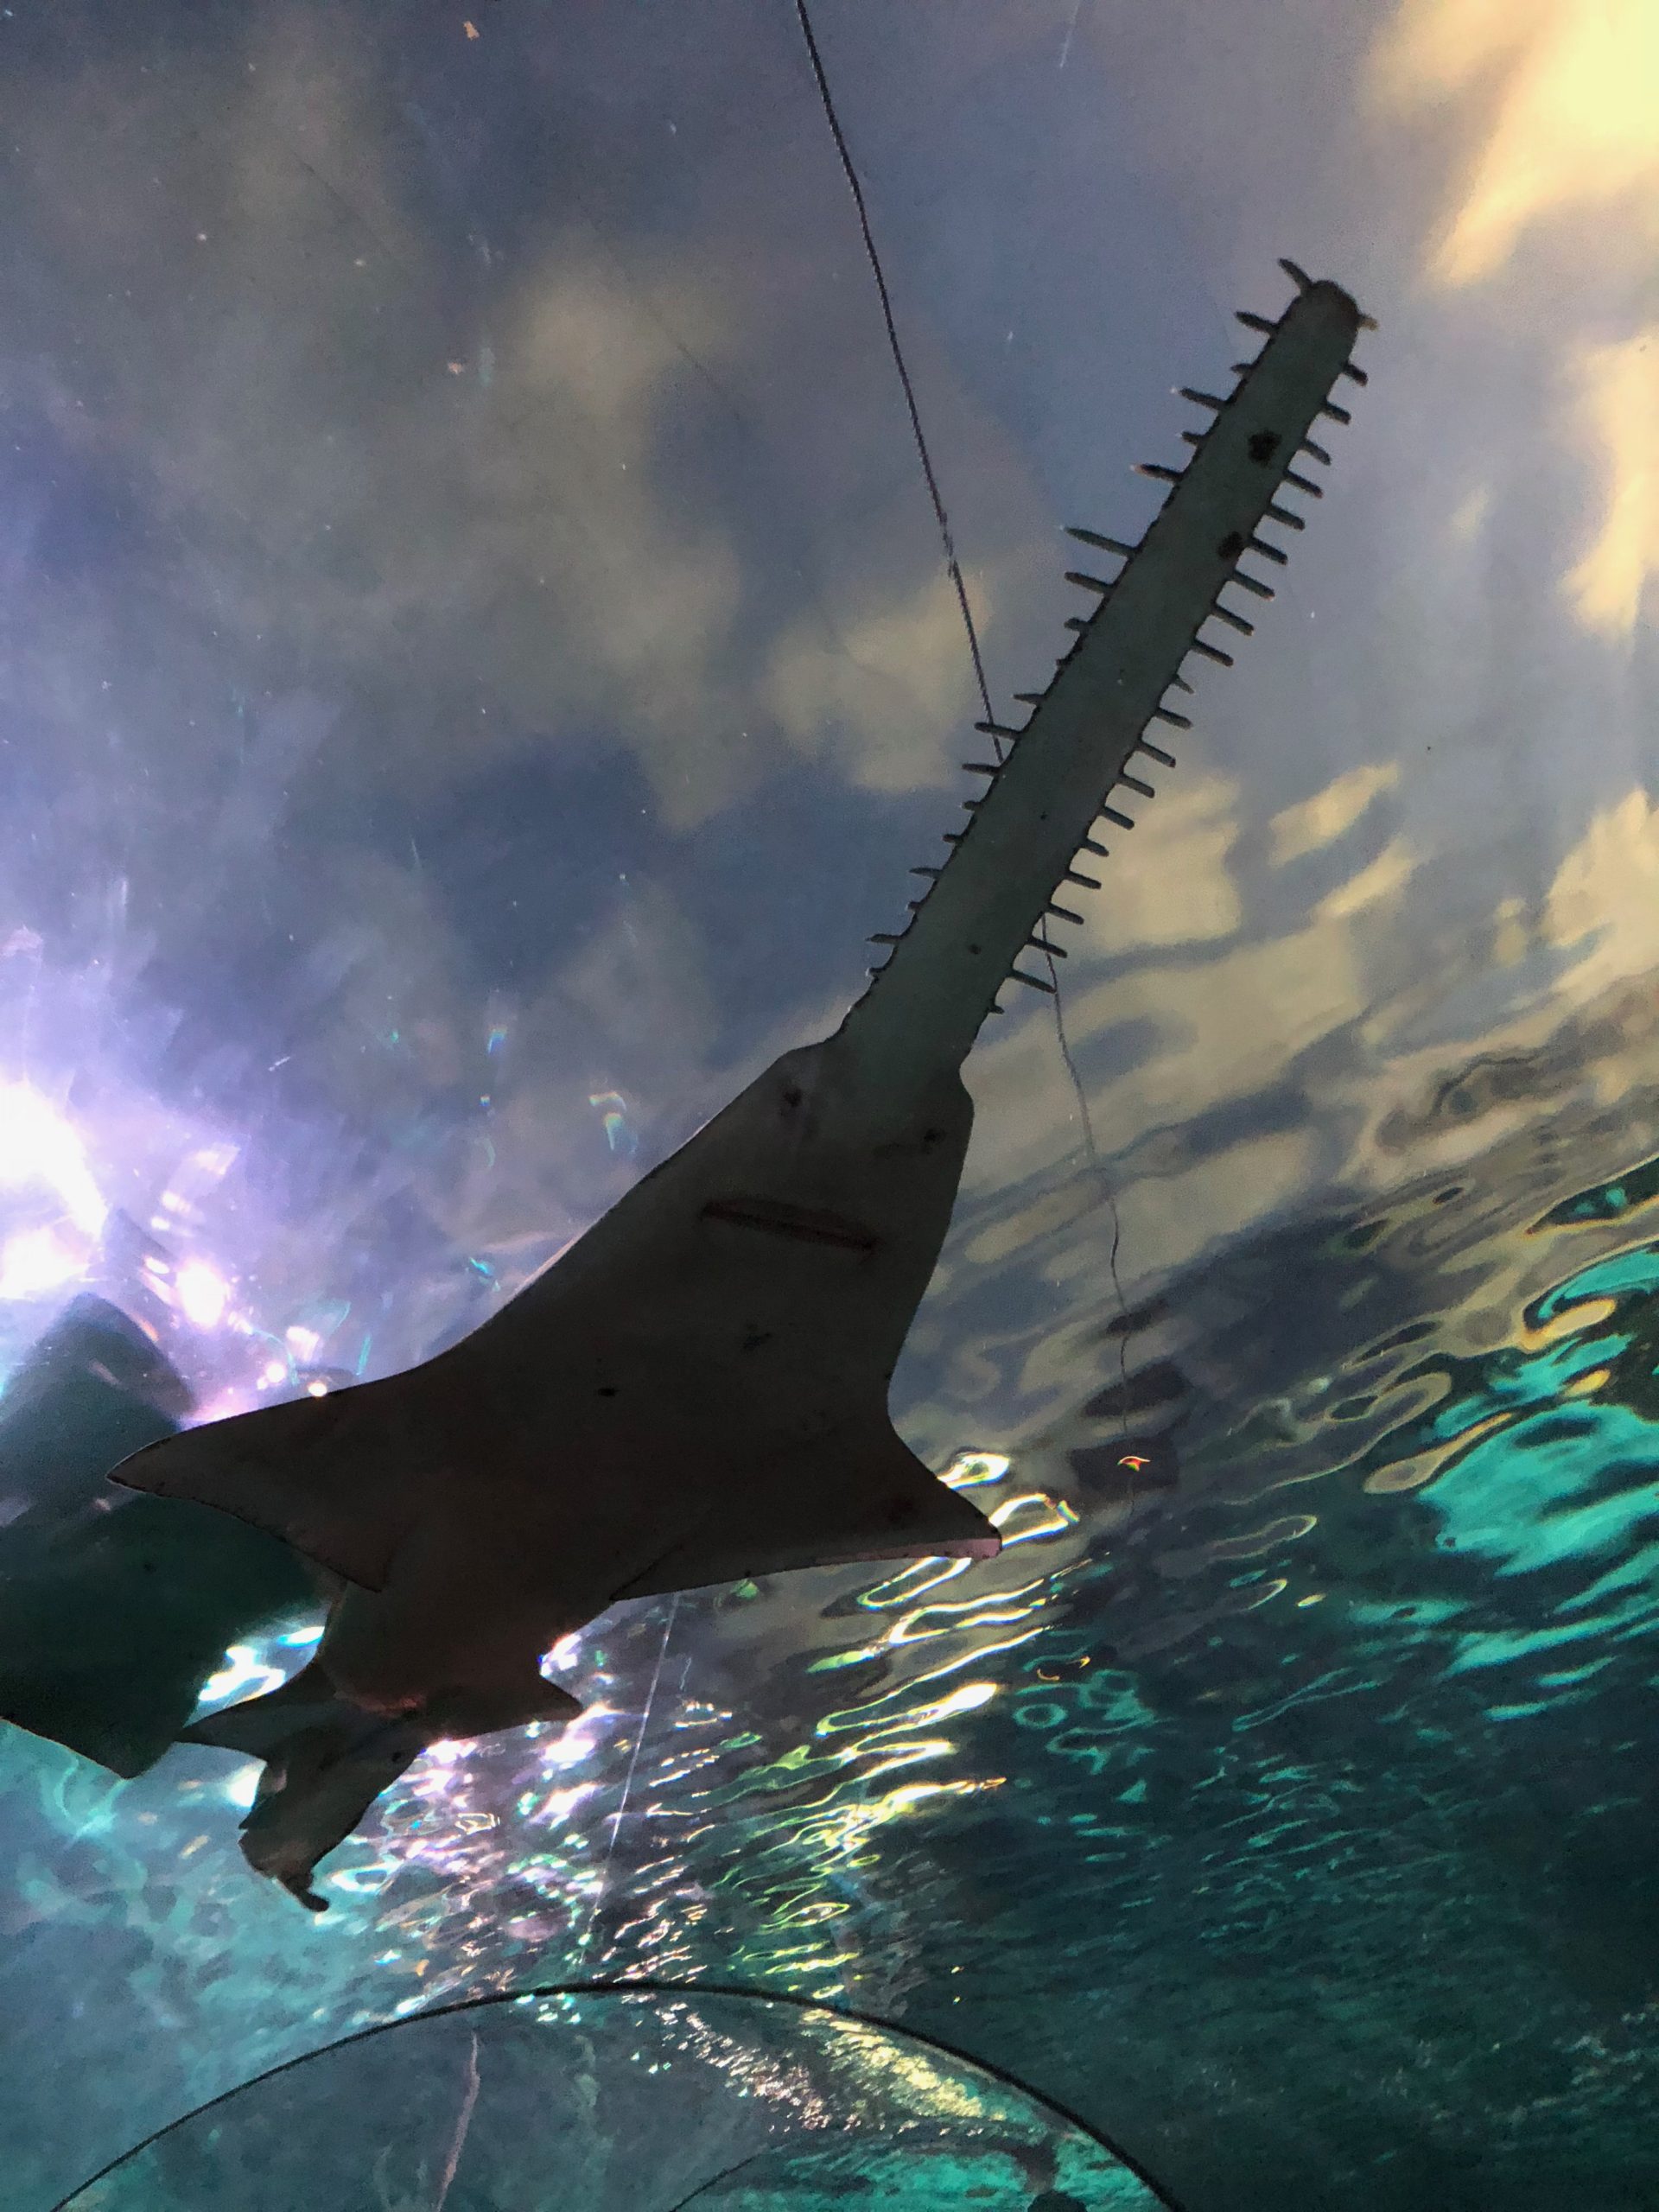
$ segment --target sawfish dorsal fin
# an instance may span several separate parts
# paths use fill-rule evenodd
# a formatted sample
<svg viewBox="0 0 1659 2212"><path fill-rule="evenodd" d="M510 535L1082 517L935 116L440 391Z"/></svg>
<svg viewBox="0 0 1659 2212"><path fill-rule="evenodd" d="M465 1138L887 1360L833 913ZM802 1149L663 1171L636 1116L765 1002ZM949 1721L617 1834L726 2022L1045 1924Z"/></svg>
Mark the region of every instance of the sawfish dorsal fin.
<svg viewBox="0 0 1659 2212"><path fill-rule="evenodd" d="M1270 600L1273 589L1240 565L1248 552L1282 564L1284 550L1258 534L1269 523L1301 530L1304 518L1279 502L1286 488L1319 496L1319 487L1296 469L1300 457L1330 458L1308 435L1318 416L1350 419L1329 396L1338 376L1366 380L1347 359L1359 330L1370 323L1345 291L1283 263L1299 293L1277 323L1248 314L1239 319L1268 338L1227 397L1182 389L1214 416L1183 470L1147 463L1141 472L1171 484L1163 506L1136 545L1082 529L1071 534L1122 562L1109 579L1071 570L1067 578L1096 595L1095 612L1069 621L1077 636L1044 691L1020 695L1033 710L1023 726L978 723L995 758L963 764L988 779L967 801L967 828L945 834L952 850L942 865L916 871L929 880L906 929L877 938L891 950L842 1027L848 1043L890 1074L908 1065L960 1064L1009 977L1047 992L1055 987L1039 970L1065 952L1048 925L1082 918L1058 900L1099 886L1079 855L1104 858L1109 848L1095 836L1098 818L1123 832L1135 827L1124 807L1154 795L1145 774L1175 761L1150 733L1189 728L1189 717L1163 703L1168 690L1192 690L1180 669L1190 655L1230 665L1231 654L1199 632L1212 619L1243 634L1254 626L1219 595L1230 583Z"/></svg>

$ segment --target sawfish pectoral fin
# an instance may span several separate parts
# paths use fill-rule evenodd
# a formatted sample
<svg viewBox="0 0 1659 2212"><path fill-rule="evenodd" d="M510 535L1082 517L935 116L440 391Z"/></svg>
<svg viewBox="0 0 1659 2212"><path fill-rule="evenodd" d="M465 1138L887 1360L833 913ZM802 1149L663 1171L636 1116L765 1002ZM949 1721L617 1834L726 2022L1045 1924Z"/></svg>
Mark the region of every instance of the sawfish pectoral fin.
<svg viewBox="0 0 1659 2212"><path fill-rule="evenodd" d="M423 1427L422 1399L404 1375L315 1398L308 1397L190 1428L139 1450L112 1470L111 1479L127 1488L213 1507L266 1531L353 1583L374 1591L384 1586L394 1552L419 1510L415 1491L419 1471L432 1461L430 1434Z"/></svg>
<svg viewBox="0 0 1659 2212"><path fill-rule="evenodd" d="M268 1758L277 1745L302 1729L318 1726L336 1716L340 1706L334 1687L321 1665L314 1659L278 1688L221 1708L192 1722L179 1732L178 1741L238 1751L259 1759Z"/></svg>
<svg viewBox="0 0 1659 2212"><path fill-rule="evenodd" d="M428 1698L422 1716L436 1736L461 1742L534 1723L562 1727L581 1716L581 1702L569 1693L534 1669L525 1669L519 1680L447 1688Z"/></svg>
<svg viewBox="0 0 1659 2212"><path fill-rule="evenodd" d="M893 1558L940 1556L989 1558L1000 1551L1002 1541L995 1527L969 1501L939 1481L883 1420L836 1430L810 1446L792 1449L752 1482L734 1484L699 1528L614 1595L632 1599L780 1572Z"/></svg>

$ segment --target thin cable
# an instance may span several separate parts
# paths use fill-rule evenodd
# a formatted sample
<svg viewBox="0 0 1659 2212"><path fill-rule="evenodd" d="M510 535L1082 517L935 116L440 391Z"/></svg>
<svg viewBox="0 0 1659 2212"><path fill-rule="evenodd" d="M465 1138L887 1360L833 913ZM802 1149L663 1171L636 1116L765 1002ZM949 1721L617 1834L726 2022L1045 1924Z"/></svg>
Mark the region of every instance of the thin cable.
<svg viewBox="0 0 1659 2212"><path fill-rule="evenodd" d="M805 0L796 0L796 10L826 119L855 207L865 250L878 294L888 342L906 405L912 434L935 515L966 634L985 721L995 721L976 628L946 511L928 448L913 388L898 333L890 296L861 183L836 108ZM1121 1424L1123 1440L1128 1442L1128 1308L1117 1268L1122 1225L1116 1196L1101 1160L1085 1094L1065 1032L1058 971L1052 952L1044 955L1052 990L1056 1027L1062 1058L1076 1097L1088 1165L1110 1209L1113 1225L1109 1266L1120 1313ZM1001 743L992 733L997 763L1003 761Z"/></svg>
<svg viewBox="0 0 1659 2212"><path fill-rule="evenodd" d="M598 1885L584 1932L577 1948L578 1955L586 1948L592 1936L607 1885L610 1866L651 1719L682 1594L677 1591L672 1596L654 1671L644 1706L618 1808L612 1818L611 1832L601 1870Z"/></svg>
<svg viewBox="0 0 1659 2212"><path fill-rule="evenodd" d="M912 432L944 549L947 563L965 628L985 718L995 720L975 625L946 512L930 456L913 390L897 332L889 292L870 224L862 188L841 127L804 0L796 0L797 11L823 110L855 207L865 248L879 296L888 340L906 401Z"/></svg>
<svg viewBox="0 0 1659 2212"><path fill-rule="evenodd" d="M1112 1217L1112 1235L1108 1263L1119 1311L1120 1392L1120 1439L1126 1446L1129 1440L1127 1352L1130 1331L1128 1310L1119 1273L1118 1260L1122 1231L1121 1216L1114 1192L1099 1154L1087 1097L1073 1058L1065 1027L1055 963L1052 953L1046 956L1049 973L1054 983L1054 1014L1060 1050L1074 1091L1082 1123L1087 1161L1105 1197ZM1132 1497L1134 1487L1132 1468L1130 1486Z"/></svg>

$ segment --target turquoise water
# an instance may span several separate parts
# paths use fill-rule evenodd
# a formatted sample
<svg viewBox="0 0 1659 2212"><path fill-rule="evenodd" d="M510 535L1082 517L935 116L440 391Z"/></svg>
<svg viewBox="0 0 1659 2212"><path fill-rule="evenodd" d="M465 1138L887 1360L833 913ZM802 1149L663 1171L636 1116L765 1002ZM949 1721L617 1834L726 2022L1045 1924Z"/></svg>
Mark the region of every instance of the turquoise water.
<svg viewBox="0 0 1659 2212"><path fill-rule="evenodd" d="M1497 2171L1510 2202L1543 2204L1584 2157L1638 2202L1656 2066L1649 1868L1636 1818L1651 1786L1643 1716L1653 1684L1659 1248L1621 1216L1614 1249L1585 1198L1567 1221L1517 1200L1471 1238L1427 1188L1353 1230L1330 1223L1233 1255L1230 1285L1296 1278L1327 1316L1357 1281L1386 1300L1339 1368L1295 1377L1241 1426L1187 1391L1179 1489L1102 1506L1054 1443L960 1455L956 1470L1010 1540L991 1569L925 1564L821 1580L814 1613L781 1583L639 1607L585 1638L578 1665L594 1703L569 1737L505 1738L417 1765L325 1871L334 1910L315 1926L249 1880L232 1851L238 1762L182 1751L139 1782L117 1785L36 1742L10 1746L7 1805L23 1919L7 1968L17 1992L31 1942L86 1961L102 2001L43 1999L107 2141L138 2093L151 2111L177 2111L332 2033L532 1976L738 1980L927 2028L1049 2089L1177 2188L1182 2163L1201 2170L1217 2114L1254 2149L1228 2187L1269 2202L1276 2169L1268 2085L1294 2080L1300 2158L1366 2173L1370 2202L1405 2202L1436 2174ZM1433 1321L1396 1318L1446 1281L1514 1281L1516 1256L1548 1286L1518 1299L1503 1342L1468 1351L1469 1305ZM245 1650L212 1688L222 1699L304 1656L312 1632L298 1626ZM41 2173L70 2163L42 2113L12 2124L12 2158ZM914 2183L927 2205L953 2171L941 2149ZM1215 1297L1209 1274L1166 1293L1172 1311ZM829 2202L783 2178L761 2202Z"/></svg>

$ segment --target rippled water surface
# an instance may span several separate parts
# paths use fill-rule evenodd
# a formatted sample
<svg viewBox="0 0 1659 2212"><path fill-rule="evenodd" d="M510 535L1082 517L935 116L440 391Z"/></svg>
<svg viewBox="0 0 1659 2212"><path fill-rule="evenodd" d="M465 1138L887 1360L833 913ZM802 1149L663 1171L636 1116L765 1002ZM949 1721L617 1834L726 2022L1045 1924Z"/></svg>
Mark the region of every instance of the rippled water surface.
<svg viewBox="0 0 1659 2212"><path fill-rule="evenodd" d="M1188 2212L1554 2212L1651 2203L1659 2069L1654 1621L1659 1603L1659 836L1652 802L1656 48L1643 3L1494 12L1452 0L1121 11L1086 0L967 10L821 0L813 14L867 192L996 699L1046 677L1071 610L1061 524L1135 531L1153 511L1126 464L1179 451L1178 385L1226 375L1237 307L1278 310L1281 252L1344 282L1380 321L1312 517L1236 670L1197 677L1192 737L1068 942L1061 1005L1097 1159L1046 1004L1013 1008L969 1060L976 1131L957 1221L894 1385L901 1433L998 1523L1000 1558L791 1575L614 1609L556 1655L582 1719L428 1752L324 1866L325 1918L253 1879L235 1848L254 1766L182 1746L130 1782L14 1728L0 1742L0 2158L17 2212L41 2212L154 2132L289 2058L458 1999L624 1978L745 1989L902 2028L1027 2084L1064 2117L963 2147L910 2075L902 2184L880 2114L854 2143L750 2146L711 2207L1149 2201L1090 2135L1117 2144ZM780 1049L830 1029L957 805L974 675L854 218L791 8L526 5L94 8L0 10L1 386L0 1360L12 1375L77 1295L105 1298L148 1332L200 1418L399 1370L474 1328ZM424 2136L383 2171L382 2212L474 2212L498 2183L446 2164L467 2060L452 2038ZM320 1623L290 1592L209 1683L217 1706L293 1672ZM0 1629L24 1618L17 1544L0 1529ZM41 1473L0 1467L7 1526Z"/></svg>

